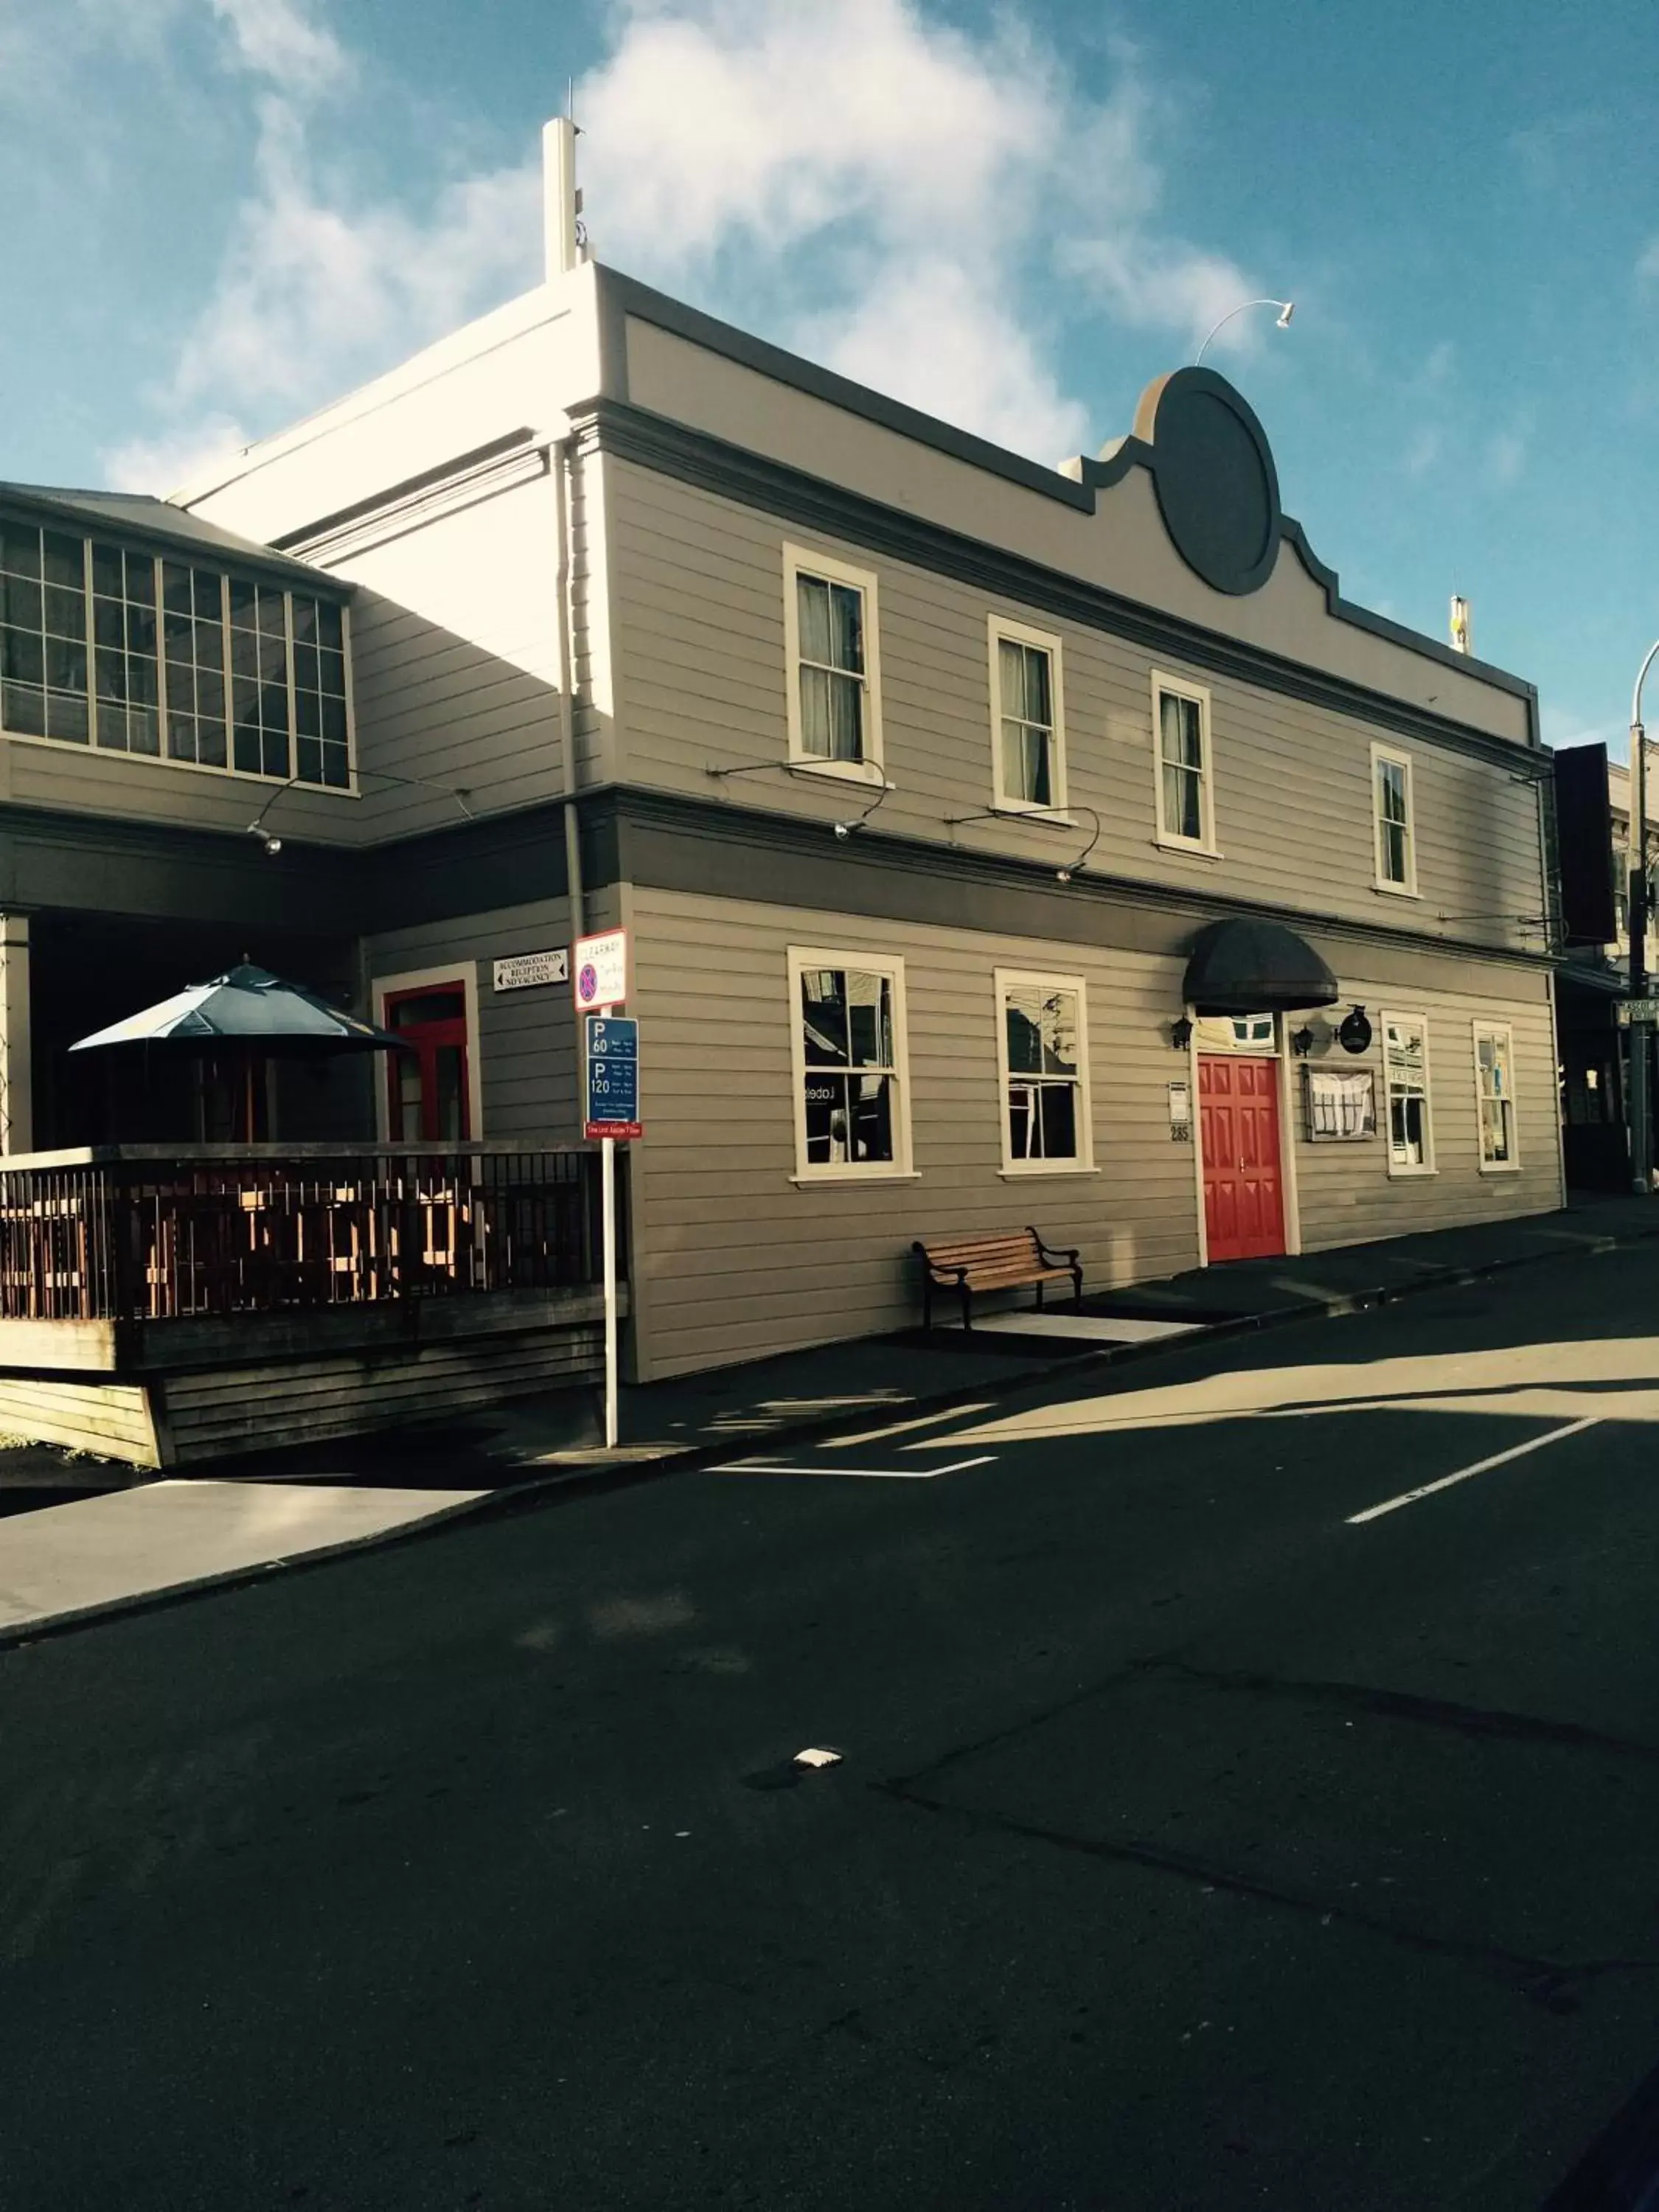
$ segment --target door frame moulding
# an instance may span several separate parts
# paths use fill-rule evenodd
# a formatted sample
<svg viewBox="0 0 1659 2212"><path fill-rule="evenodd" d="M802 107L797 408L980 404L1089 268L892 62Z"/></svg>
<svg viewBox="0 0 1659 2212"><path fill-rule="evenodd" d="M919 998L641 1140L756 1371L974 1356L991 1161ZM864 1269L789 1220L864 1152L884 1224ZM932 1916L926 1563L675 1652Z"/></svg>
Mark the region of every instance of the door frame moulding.
<svg viewBox="0 0 1659 2212"><path fill-rule="evenodd" d="M478 1007L478 961L461 959L419 969L371 977L372 1018L377 1027L385 1027L387 1001L407 991L459 984L464 994L466 1032L468 1113L471 1139L483 1138L482 1070ZM377 1138L382 1144L391 1141L389 1096L384 1054L380 1055L382 1066L374 1087Z"/></svg>
<svg viewBox="0 0 1659 2212"><path fill-rule="evenodd" d="M1241 1051L1237 1057L1272 1058L1277 1065L1281 1215L1285 1257L1299 1256L1303 1249L1297 1170L1294 1071L1289 1051L1287 1018L1275 1013L1275 1041L1273 1051ZM1182 1012L1194 1026L1188 1047L1189 1094L1191 1097L1198 1264L1203 1269L1211 1264L1208 1249L1200 1084L1199 1018L1191 1003L1184 1003Z"/></svg>

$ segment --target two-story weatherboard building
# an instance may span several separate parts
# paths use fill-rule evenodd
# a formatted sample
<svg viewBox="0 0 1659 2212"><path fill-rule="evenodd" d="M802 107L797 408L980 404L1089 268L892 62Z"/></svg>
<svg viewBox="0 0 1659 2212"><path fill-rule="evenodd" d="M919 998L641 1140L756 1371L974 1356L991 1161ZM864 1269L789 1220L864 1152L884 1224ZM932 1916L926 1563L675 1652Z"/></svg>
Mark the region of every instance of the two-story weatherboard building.
<svg viewBox="0 0 1659 2212"><path fill-rule="evenodd" d="M837 377L574 255L567 231L544 284L165 502L8 488L0 492L0 898L6 921L1 1042L12 1151L129 1134L201 1136L159 1073L139 1095L65 1057L70 1039L248 953L407 1033L396 1073L288 1069L269 1104L281 1135L459 1136L544 1145L576 1141L578 1033L566 986L496 989L495 963L618 924L631 931L646 1137L629 1160L632 1366L643 1377L911 1323L919 1310L913 1239L1007 1224L1080 1248L1091 1285L1555 1207L1562 1202L1545 830L1547 770L1530 685L1352 605L1280 505L1273 454L1249 405L1218 374L1184 369L1150 388L1130 434L1095 459L1042 467Z"/></svg>

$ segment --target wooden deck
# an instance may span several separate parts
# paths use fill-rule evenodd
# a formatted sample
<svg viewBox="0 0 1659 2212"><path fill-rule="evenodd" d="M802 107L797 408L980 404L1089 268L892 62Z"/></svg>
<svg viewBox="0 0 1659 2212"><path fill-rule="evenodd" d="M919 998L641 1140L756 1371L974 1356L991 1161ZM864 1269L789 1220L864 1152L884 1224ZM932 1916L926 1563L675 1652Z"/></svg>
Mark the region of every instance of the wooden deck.
<svg viewBox="0 0 1659 2212"><path fill-rule="evenodd" d="M507 1397L592 1378L602 1359L598 1154L584 1151L513 1152L465 1145L439 1152L420 1147L119 1147L9 1158L0 1170L0 1430L147 1466L167 1466L465 1413Z"/></svg>

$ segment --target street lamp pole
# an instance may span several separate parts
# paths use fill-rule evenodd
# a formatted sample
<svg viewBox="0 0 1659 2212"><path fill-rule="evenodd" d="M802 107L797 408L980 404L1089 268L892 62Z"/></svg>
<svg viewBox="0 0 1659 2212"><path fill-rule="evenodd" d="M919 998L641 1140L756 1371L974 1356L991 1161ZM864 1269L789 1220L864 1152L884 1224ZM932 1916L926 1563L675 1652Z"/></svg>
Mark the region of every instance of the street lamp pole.
<svg viewBox="0 0 1659 2212"><path fill-rule="evenodd" d="M1219 319L1205 337L1194 358L1194 367L1200 364L1206 349L1222 328L1236 316L1255 307L1269 307L1279 310L1276 326L1280 329L1288 328L1294 312L1295 301L1264 298L1243 302L1230 310Z"/></svg>
<svg viewBox="0 0 1659 2212"><path fill-rule="evenodd" d="M1629 881L1629 994L1638 1004L1646 997L1648 986L1647 957L1648 890L1645 735L1642 720L1642 695L1644 680L1659 651L1656 641L1645 657L1635 683L1631 720L1630 746L1632 789L1631 866ZM1630 1069L1629 1099L1631 1160L1633 1190L1640 1195L1651 1193L1652 1154L1650 1087L1652 1023L1634 1008L1630 1025Z"/></svg>

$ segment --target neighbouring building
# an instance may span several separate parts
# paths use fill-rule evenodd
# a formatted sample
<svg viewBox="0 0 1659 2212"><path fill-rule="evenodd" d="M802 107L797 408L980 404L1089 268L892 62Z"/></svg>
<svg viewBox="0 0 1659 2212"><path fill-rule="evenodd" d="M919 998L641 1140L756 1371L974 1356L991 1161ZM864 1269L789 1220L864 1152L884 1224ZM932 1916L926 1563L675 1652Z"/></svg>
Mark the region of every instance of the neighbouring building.
<svg viewBox="0 0 1659 2212"><path fill-rule="evenodd" d="M1629 767L1608 760L1604 744L1564 747L1555 757L1565 947L1556 984L1561 1064L1565 1169L1569 1187L1588 1190L1626 1190L1632 1176L1628 1127L1629 1030L1618 1018L1630 981L1629 892L1632 867L1632 781ZM1659 829L1650 814L1646 860L1650 872L1659 861ZM1659 949L1650 907L1647 951L1650 976ZM1650 748L1650 805L1658 790Z"/></svg>
<svg viewBox="0 0 1659 2212"><path fill-rule="evenodd" d="M633 1371L655 1376L915 1321L914 1238L1026 1223L1082 1253L1091 1285L1549 1209L1562 1203L1542 750L1531 685L1352 605L1281 506L1273 454L1249 403L1219 374L1184 368L1150 387L1130 433L1095 458L1043 467L821 369L578 255L563 126L553 126L548 281L164 502L1 489L1 1051L13 1151L126 1135L213 1135L211 1097L85 1072L64 1056L70 1038L247 953L406 1033L415 1047L392 1072L288 1070L270 1095L270 1134L575 1143L579 1036L566 984L498 988L498 962L565 948L580 928L630 930L646 1136L629 1161Z"/></svg>

